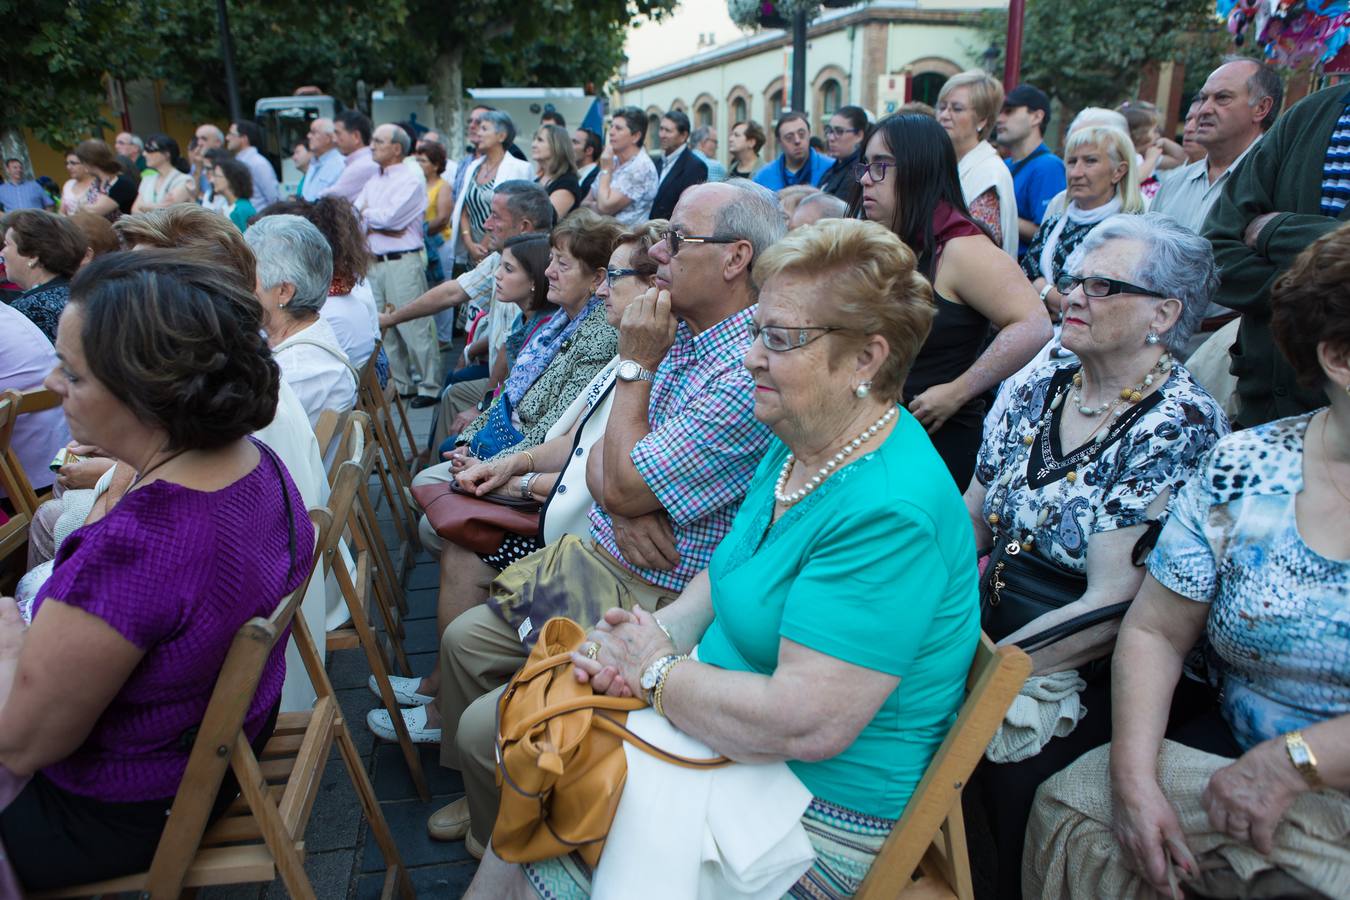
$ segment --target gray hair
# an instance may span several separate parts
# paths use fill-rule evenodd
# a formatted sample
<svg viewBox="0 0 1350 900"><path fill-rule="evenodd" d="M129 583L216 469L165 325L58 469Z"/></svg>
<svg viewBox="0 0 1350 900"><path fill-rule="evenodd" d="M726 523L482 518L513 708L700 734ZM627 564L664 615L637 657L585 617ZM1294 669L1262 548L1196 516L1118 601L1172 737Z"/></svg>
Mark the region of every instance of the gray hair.
<svg viewBox="0 0 1350 900"><path fill-rule="evenodd" d="M824 191L819 191L803 198L797 205L794 211L794 215L803 210L815 207L821 207L819 218L846 218L847 204L836 196Z"/></svg>
<svg viewBox="0 0 1350 900"><path fill-rule="evenodd" d="M548 231L552 226L555 213L547 192L536 182L520 179L505 181L495 187L494 196L503 195L506 199L507 209L516 220L527 219L532 225L534 231Z"/></svg>
<svg viewBox="0 0 1350 900"><path fill-rule="evenodd" d="M1251 63L1255 68L1245 84L1249 94L1248 106L1254 107L1267 97L1271 98L1272 105L1270 110L1260 123L1261 132L1267 132L1273 126L1281 110L1284 96L1284 86L1281 78L1274 68L1264 63L1259 59L1237 55L1230 55L1223 58L1222 64L1241 62Z"/></svg>
<svg viewBox="0 0 1350 900"><path fill-rule="evenodd" d="M730 237L750 241L753 253L752 261L757 260L774 244L786 235L786 225L780 204L774 193L763 186L745 178L733 178L721 183L735 190L740 195L717 210L714 222L714 234L719 237Z"/></svg>
<svg viewBox="0 0 1350 900"><path fill-rule="evenodd" d="M332 135L335 134L335 123L331 118L325 117L318 117L310 123L312 127L317 127L320 133Z"/></svg>
<svg viewBox="0 0 1350 900"><path fill-rule="evenodd" d="M690 145L696 147L706 140L711 136L714 136L714 128L711 126L702 126L694 130L690 138Z"/></svg>
<svg viewBox="0 0 1350 900"><path fill-rule="evenodd" d="M261 217L248 228L243 239L253 251L256 258L258 279L265 290L287 282L294 287L296 293L284 309L288 313L298 317L311 312L317 314L326 301L333 271L332 252L328 241L315 225L300 216L282 214Z"/></svg>
<svg viewBox="0 0 1350 900"><path fill-rule="evenodd" d="M407 157L411 152L413 146L411 139L405 130L400 126L393 124L388 124L380 127L388 127L390 130L390 140L401 148L402 156Z"/></svg>
<svg viewBox="0 0 1350 900"><path fill-rule="evenodd" d="M505 133L504 145L508 147L515 141L516 131L513 120L508 114L499 110L490 110L483 113L480 119L480 124L491 124L496 131Z"/></svg>
<svg viewBox="0 0 1350 900"><path fill-rule="evenodd" d="M125 132L127 135L130 142L140 150L144 151L144 141L139 135L129 132Z"/></svg>
<svg viewBox="0 0 1350 900"><path fill-rule="evenodd" d="M1210 242L1163 213L1148 213L1140 215L1120 214L1109 217L1090 231L1068 260L1065 271L1080 271L1084 257L1113 241L1130 241L1139 244L1142 250L1129 279L1140 286L1180 300L1182 308L1179 318L1170 330L1160 336L1164 345L1174 356L1183 353L1217 290L1219 277Z"/></svg>
<svg viewBox="0 0 1350 900"><path fill-rule="evenodd" d="M209 122L198 127L208 129L208 132L216 142L223 144L225 139L224 132L217 126Z"/></svg>

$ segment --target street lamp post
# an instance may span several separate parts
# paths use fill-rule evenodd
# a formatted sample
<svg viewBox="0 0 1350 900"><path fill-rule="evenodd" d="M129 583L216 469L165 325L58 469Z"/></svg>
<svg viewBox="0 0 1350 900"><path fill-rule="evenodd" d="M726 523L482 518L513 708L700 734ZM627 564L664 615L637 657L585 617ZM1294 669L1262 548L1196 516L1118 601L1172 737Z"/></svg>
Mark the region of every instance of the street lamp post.
<svg viewBox="0 0 1350 900"><path fill-rule="evenodd" d="M1010 0L1009 6L1004 75L1004 88L1005 94L1013 89L1019 82L1025 6L1025 0Z"/></svg>
<svg viewBox="0 0 1350 900"><path fill-rule="evenodd" d="M226 83L227 99L231 120L235 121L241 119L242 115L228 19L227 0L216 0L219 33Z"/></svg>
<svg viewBox="0 0 1350 900"><path fill-rule="evenodd" d="M807 12L799 7L792 15L793 49L793 63L791 101L791 110L806 112L806 65L807 43Z"/></svg>

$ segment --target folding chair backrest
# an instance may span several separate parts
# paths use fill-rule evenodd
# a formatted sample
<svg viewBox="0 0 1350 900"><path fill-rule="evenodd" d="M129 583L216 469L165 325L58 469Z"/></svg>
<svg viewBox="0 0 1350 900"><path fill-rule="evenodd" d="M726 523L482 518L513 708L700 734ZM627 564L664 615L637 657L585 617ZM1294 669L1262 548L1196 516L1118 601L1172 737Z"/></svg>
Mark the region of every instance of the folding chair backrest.
<svg viewBox="0 0 1350 900"><path fill-rule="evenodd" d="M29 527L37 506L37 499L12 447L14 429L20 412L22 396L17 390L0 391L0 487L9 498L14 511L0 527L0 563L22 548L27 544Z"/></svg>
<svg viewBox="0 0 1350 900"><path fill-rule="evenodd" d="M945 891L964 900L973 897L961 807L961 793L1012 702L1031 671L1031 658L1015 647L997 647L982 633L967 681L967 695L956 720L933 759L856 895L859 900L892 900L910 885L917 869L923 868L924 874L945 883Z"/></svg>
<svg viewBox="0 0 1350 900"><path fill-rule="evenodd" d="M308 513L315 526L315 552L308 562L308 570L302 584L279 603L269 618L253 617L237 632L220 673L195 740L187 767L149 871L146 887L153 896L176 896L189 866L193 863L206 828L211 808L241 737L245 718L255 696L264 666L288 626L300 619L295 616L319 559L319 550L331 531L331 516L325 508L314 508Z"/></svg>

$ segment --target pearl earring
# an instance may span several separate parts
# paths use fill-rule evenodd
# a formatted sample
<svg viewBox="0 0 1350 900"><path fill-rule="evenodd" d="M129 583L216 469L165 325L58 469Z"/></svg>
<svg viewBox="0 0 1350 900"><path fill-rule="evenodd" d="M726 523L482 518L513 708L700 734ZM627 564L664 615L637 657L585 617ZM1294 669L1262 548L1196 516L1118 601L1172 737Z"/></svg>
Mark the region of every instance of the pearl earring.
<svg viewBox="0 0 1350 900"><path fill-rule="evenodd" d="M860 399L864 399L869 395L871 383L870 381L863 381L854 391L855 395Z"/></svg>
<svg viewBox="0 0 1350 900"><path fill-rule="evenodd" d="M1145 338L1146 344L1151 345L1149 346L1156 345L1160 342L1159 336L1154 332L1150 331Z"/></svg>

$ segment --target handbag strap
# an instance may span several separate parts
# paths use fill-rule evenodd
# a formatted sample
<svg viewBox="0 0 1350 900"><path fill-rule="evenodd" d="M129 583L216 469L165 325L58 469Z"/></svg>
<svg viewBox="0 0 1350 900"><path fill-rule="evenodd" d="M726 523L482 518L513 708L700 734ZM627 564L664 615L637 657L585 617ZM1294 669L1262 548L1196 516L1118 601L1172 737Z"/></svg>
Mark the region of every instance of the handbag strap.
<svg viewBox="0 0 1350 900"><path fill-rule="evenodd" d="M1122 617L1131 605L1130 600L1098 608L1050 627L1019 642L1017 646L1025 652L1033 652L1097 624Z"/></svg>

